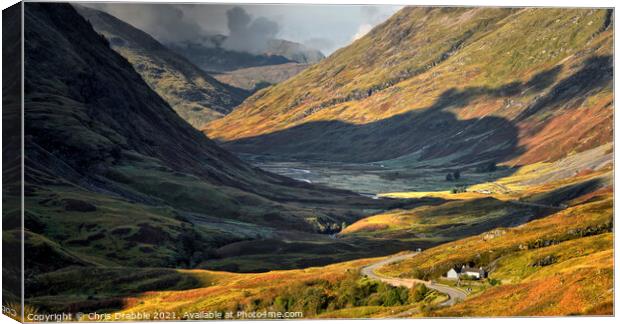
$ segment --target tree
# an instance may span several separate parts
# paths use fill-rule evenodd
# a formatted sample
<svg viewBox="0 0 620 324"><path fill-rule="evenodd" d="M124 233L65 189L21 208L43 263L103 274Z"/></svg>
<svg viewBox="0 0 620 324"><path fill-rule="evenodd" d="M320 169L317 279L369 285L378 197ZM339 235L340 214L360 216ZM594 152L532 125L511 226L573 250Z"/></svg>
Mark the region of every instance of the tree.
<svg viewBox="0 0 620 324"><path fill-rule="evenodd" d="M428 288L423 284L417 284L411 288L409 294L409 301L410 303L419 302L425 299L427 295L429 292Z"/></svg>

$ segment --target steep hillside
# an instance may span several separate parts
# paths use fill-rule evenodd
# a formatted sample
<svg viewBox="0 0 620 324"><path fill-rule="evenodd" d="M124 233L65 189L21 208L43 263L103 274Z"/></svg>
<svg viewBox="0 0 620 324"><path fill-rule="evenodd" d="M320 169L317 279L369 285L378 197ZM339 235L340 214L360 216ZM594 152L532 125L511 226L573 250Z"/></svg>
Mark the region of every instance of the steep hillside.
<svg viewBox="0 0 620 324"><path fill-rule="evenodd" d="M209 124L204 131L234 151L311 159L362 162L396 159L408 166L431 165L449 166L492 161L517 165L556 160L572 152L580 152L612 141L612 18L610 10L581 9L417 8L409 7L403 9L364 37L287 81L257 93L227 117Z"/></svg>
<svg viewBox="0 0 620 324"><path fill-rule="evenodd" d="M2 264L2 307L8 306L19 313L21 309L20 298L23 286L21 264L21 260L23 256L19 242L21 235L21 217L22 207L21 203L22 145L22 135L21 89L22 71L21 44L22 34L20 30L22 24L21 13L22 3L18 3L2 11L2 137L2 249L3 253ZM17 318L16 314L3 311L7 315Z"/></svg>
<svg viewBox="0 0 620 324"><path fill-rule="evenodd" d="M443 316L538 316L584 314L613 314L613 189L608 187L570 200L568 208L541 219L513 228L498 228L483 234L435 247L411 258L379 269L384 275L409 278L431 278L442 281L441 277L450 267L466 264L485 267L489 272L490 281L473 286L475 290L466 300L452 307L435 311L430 315Z"/></svg>
<svg viewBox="0 0 620 324"><path fill-rule="evenodd" d="M149 35L114 17L104 12L80 6L75 6L79 13L89 21L97 32L105 36L112 48L127 59L152 89L170 104L177 113L196 128L200 128L207 122L221 117L227 114L236 106L242 102L249 93L240 89L223 84L195 66L183 57L173 52L159 43Z"/></svg>
<svg viewBox="0 0 620 324"><path fill-rule="evenodd" d="M208 35L194 41L189 41L177 42L166 44L171 49L185 57L205 71L214 72L220 72L231 71L251 67L274 65L289 63L312 64L316 63L325 58L323 54L319 51L305 47L304 45L289 41L278 39L270 39L264 46L264 50L254 53L237 51L226 48L225 43L228 36L217 34L219 35Z"/></svg>
<svg viewBox="0 0 620 324"><path fill-rule="evenodd" d="M254 92L271 85L282 82L294 76L310 66L311 65L300 63L286 63L282 64L252 67L214 74L213 75L218 81L240 88Z"/></svg>
<svg viewBox="0 0 620 324"><path fill-rule="evenodd" d="M71 265L194 266L215 256L214 250L235 241L272 238L277 245L280 231L297 231L299 237L357 219L373 210L387 208L392 202L370 200L350 192L311 185L266 172L245 163L220 148L178 116L171 107L150 88L127 60L109 48L107 40L96 32L70 5L59 4L27 3L26 8L25 53L26 177L26 218L28 254L42 256L28 258L26 266L32 273L44 272ZM11 216L17 225L19 216L17 212Z"/></svg>

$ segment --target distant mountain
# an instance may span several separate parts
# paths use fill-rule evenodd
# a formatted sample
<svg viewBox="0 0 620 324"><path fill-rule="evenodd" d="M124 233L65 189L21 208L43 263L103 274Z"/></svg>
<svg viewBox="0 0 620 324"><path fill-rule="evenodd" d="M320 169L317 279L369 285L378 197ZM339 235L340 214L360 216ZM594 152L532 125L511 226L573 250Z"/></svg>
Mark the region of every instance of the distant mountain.
<svg viewBox="0 0 620 324"><path fill-rule="evenodd" d="M97 10L76 5L78 12L90 22L98 33L104 35L112 48L128 60L151 88L169 103L177 113L195 127L200 128L207 122L221 117L227 114L250 94L243 90L219 82L181 56L173 52L142 31L104 12Z"/></svg>
<svg viewBox="0 0 620 324"><path fill-rule="evenodd" d="M222 149L179 117L169 105L148 86L127 60L109 47L109 41L101 35L69 5L54 3L26 3L25 8L25 100L26 234L29 257L25 263L28 273L45 272L71 265L146 266L192 266L211 257L214 249L236 241L270 237L278 230L315 232L327 226L356 219L368 208L377 208L386 203L365 198L350 192L312 185L262 171L247 164ZM151 43L155 50L160 50L159 44ZM36 287L27 294L39 292Z"/></svg>
<svg viewBox="0 0 620 324"><path fill-rule="evenodd" d="M253 67L240 69L227 72L215 73L212 74L217 80L223 83L254 92L268 86L282 82L294 76L310 66L309 64L297 63L283 63L285 64L270 65Z"/></svg>
<svg viewBox="0 0 620 324"><path fill-rule="evenodd" d="M245 68L290 63L296 63L313 64L318 62L324 58L324 55L319 51L308 48L300 44L288 41L276 39L269 41L267 48L263 53L252 53L229 50L223 46L227 36L221 35L216 35L212 36L207 36L203 39L195 42L181 42L165 44L170 48L185 57L205 71L216 72L223 72L236 70Z"/></svg>
<svg viewBox="0 0 620 324"><path fill-rule="evenodd" d="M185 57L204 71L213 72L222 72L235 70L243 68L270 65L275 65L293 62L291 60L279 55L255 54L227 50L221 47L206 46L201 43L185 42L179 43L167 43L166 46L177 53Z"/></svg>
<svg viewBox="0 0 620 324"><path fill-rule="evenodd" d="M273 39L268 42L266 53L269 54L282 56L292 61L299 63L313 64L318 62L325 58L322 52L309 48L304 45L286 40L277 39Z"/></svg>
<svg viewBox="0 0 620 324"><path fill-rule="evenodd" d="M360 39L285 82L256 93L229 115L208 125L206 134L223 142L224 146L238 152L272 154L294 158L362 162L397 159L402 165L451 166L493 161L519 165L555 160L611 142L613 138L613 49L612 9L573 9L428 8L406 7Z"/></svg>

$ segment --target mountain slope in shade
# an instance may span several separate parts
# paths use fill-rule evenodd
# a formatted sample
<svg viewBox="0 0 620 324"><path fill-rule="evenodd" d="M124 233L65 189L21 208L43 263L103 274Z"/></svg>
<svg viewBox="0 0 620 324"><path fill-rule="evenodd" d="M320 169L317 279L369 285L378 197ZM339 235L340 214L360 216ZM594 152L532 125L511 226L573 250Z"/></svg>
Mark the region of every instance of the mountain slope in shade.
<svg viewBox="0 0 620 324"><path fill-rule="evenodd" d="M114 17L104 12L80 6L75 6L79 13L91 23L97 32L104 35L109 42L111 47L129 61L150 87L169 103L181 117L198 129L207 122L221 117L227 114L247 97L248 93L243 90L223 84L195 66L183 57L171 51L149 35Z"/></svg>
<svg viewBox="0 0 620 324"><path fill-rule="evenodd" d="M518 164L557 160L573 152L580 152L612 141L612 14L611 10L577 9L418 8L409 7L402 10L362 38L285 82L256 93L224 119L210 123L204 131L227 147L238 152L274 154L298 158L361 162L397 159L406 164L451 166L490 161Z"/></svg>
<svg viewBox="0 0 620 324"><path fill-rule="evenodd" d="M51 3L26 3L25 8L25 68L26 180L26 222L29 253L47 255L47 259L29 258L26 266L34 272L49 271L73 264L124 266L193 266L214 256L214 249L236 241L269 238L282 230L312 233L326 227L358 219L367 208L388 208L384 204L349 192L311 185L266 172L248 165L222 149L179 117L170 106L149 87L122 56L110 49L105 38L97 33L70 5Z"/></svg>
<svg viewBox="0 0 620 324"><path fill-rule="evenodd" d="M204 71L213 72L222 72L231 71L244 68L262 66L284 64L294 62L282 56L278 55L254 54L243 52L231 51L219 46L207 46L200 42L178 42L176 43L166 43L167 47L186 58Z"/></svg>
<svg viewBox="0 0 620 324"><path fill-rule="evenodd" d="M224 72L253 67L284 64L289 63L312 64L317 63L326 57L320 51L308 48L301 44L289 41L277 39L270 40L266 45L266 49L261 53L253 53L236 51L227 49L224 45L227 36L223 35L215 35L211 36L205 36L204 39L194 42L181 42L165 44L174 51L185 57L203 70L213 72Z"/></svg>

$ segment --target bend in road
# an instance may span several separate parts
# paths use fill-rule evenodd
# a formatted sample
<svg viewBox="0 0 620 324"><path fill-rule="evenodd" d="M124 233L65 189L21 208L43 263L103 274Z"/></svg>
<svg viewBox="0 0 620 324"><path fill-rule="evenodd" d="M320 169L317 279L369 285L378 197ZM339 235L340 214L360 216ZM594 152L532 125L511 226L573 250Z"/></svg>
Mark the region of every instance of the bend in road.
<svg viewBox="0 0 620 324"><path fill-rule="evenodd" d="M402 286L410 288L419 283L423 284L428 288L436 290L449 296L449 299L441 303L440 306L449 306L453 305L460 300L464 300L468 295L462 290L444 285L418 279L407 279L384 276L376 273L375 270L383 266L413 257L419 253L409 253L411 254L396 255L364 267L361 270L361 274L366 276L369 278L387 283L394 286Z"/></svg>

